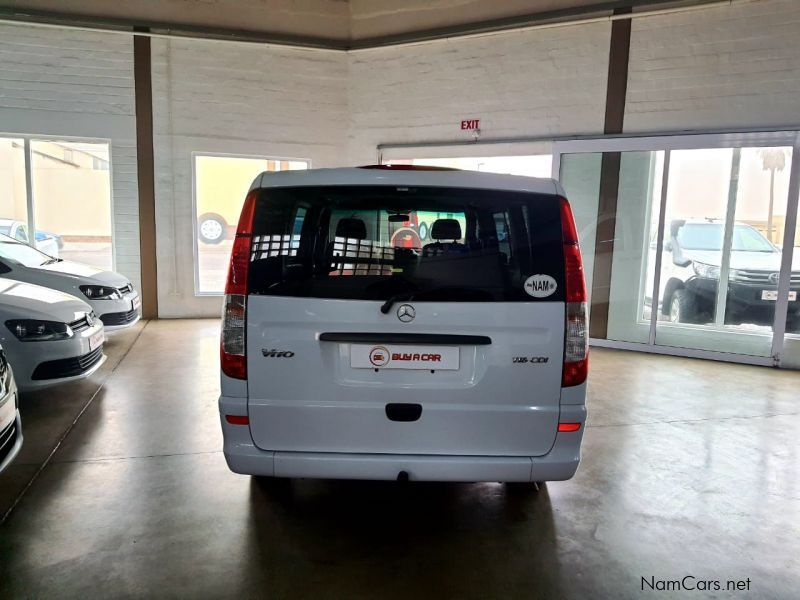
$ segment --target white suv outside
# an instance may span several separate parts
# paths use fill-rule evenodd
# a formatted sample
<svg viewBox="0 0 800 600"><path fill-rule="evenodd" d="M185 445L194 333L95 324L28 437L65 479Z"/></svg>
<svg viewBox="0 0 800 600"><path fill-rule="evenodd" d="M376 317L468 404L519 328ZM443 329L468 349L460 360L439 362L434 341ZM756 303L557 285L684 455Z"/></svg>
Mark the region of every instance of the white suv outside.
<svg viewBox="0 0 800 600"><path fill-rule="evenodd" d="M449 170L373 167L265 173L256 178L245 202L233 247L223 313L220 408L226 461L236 473L276 477L522 482L570 479L578 467L584 422L588 357L585 284L574 219L561 187L553 180ZM429 240L394 235L400 228L430 219Z"/></svg>

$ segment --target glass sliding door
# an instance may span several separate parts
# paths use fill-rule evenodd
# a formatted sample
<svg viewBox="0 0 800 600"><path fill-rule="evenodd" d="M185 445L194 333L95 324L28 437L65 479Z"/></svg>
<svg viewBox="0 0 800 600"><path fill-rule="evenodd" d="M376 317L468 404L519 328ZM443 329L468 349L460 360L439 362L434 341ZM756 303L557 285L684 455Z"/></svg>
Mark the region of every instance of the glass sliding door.
<svg viewBox="0 0 800 600"><path fill-rule="evenodd" d="M770 356L781 256L780 247L776 242L780 221L785 218L789 171L784 165L791 160L791 147L728 148L672 150L670 159L658 299L656 344L760 356ZM779 170L780 156L785 168Z"/></svg>
<svg viewBox="0 0 800 600"><path fill-rule="evenodd" d="M650 240L647 235L652 219L657 223L663 175L664 151L620 152L619 184L616 215L598 216L602 153L585 153L563 154L560 158L560 180L575 213L588 288L591 294L594 278L596 234L601 219L614 219L613 239L604 242L613 242L611 261L611 277L605 281L596 281L597 286L606 287L609 300L607 309L592 303L592 311L606 310L607 339L647 344L650 330L650 298L652 294L652 264L648 272L648 264Z"/></svg>
<svg viewBox="0 0 800 600"><path fill-rule="evenodd" d="M653 306L652 297L655 266L655 255L652 249L655 245L655 238L648 232L657 231L664 173L665 151L622 152L621 157L613 258L609 299L607 339L638 343L649 342Z"/></svg>
<svg viewBox="0 0 800 600"><path fill-rule="evenodd" d="M790 281L787 296L787 315L785 323L785 332L781 357L781 365L800 370L800 221L798 221L793 231L786 229L784 244L788 243L791 248L792 255L789 261L789 270ZM793 209L797 211L800 198L796 197L790 201L794 204ZM781 222L780 217L776 221Z"/></svg>
<svg viewBox="0 0 800 600"><path fill-rule="evenodd" d="M560 180L572 208L578 232L580 248L582 253L587 292L591 301L597 226L598 222L599 193L601 172L602 153L576 153L562 155L560 163Z"/></svg>
<svg viewBox="0 0 800 600"><path fill-rule="evenodd" d="M590 318L605 325L591 329L596 344L626 347L642 345L669 353L726 358L719 353L739 356L741 361L770 365L781 344L772 339L777 306L788 305L783 359L800 367L800 255L793 258L789 288L782 297L778 295L784 242L800 247L800 226L787 232L786 221L791 174L800 168L792 162L797 133L790 132L582 140L555 143L561 181L581 223L581 242L589 283L597 297L592 299ZM612 239L597 239L597 231L611 232L600 221L614 219ZM606 258L596 261L595 252L605 252L610 249L610 274ZM598 299L607 295L607 304Z"/></svg>

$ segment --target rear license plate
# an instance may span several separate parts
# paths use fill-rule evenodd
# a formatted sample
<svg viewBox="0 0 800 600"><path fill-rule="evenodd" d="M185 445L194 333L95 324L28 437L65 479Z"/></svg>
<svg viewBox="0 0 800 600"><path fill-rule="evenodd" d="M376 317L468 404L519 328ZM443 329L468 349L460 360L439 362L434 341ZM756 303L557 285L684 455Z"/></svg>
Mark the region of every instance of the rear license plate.
<svg viewBox="0 0 800 600"><path fill-rule="evenodd" d="M778 294L777 290L763 290L761 294L761 299L768 301L777 301ZM796 291L789 291L789 301L796 301L797 293Z"/></svg>
<svg viewBox="0 0 800 600"><path fill-rule="evenodd" d="M132 300L132 308L133 310L137 310L141 305L141 300L139 296L137 294Z"/></svg>
<svg viewBox="0 0 800 600"><path fill-rule="evenodd" d="M351 368L390 369L441 370L459 370L460 355L458 347L440 346L421 346L381 344L371 345L355 344L351 346L350 360Z"/></svg>
<svg viewBox="0 0 800 600"><path fill-rule="evenodd" d="M104 331L100 331L90 336L89 341L90 350L92 351L96 349L102 345L104 341Z"/></svg>

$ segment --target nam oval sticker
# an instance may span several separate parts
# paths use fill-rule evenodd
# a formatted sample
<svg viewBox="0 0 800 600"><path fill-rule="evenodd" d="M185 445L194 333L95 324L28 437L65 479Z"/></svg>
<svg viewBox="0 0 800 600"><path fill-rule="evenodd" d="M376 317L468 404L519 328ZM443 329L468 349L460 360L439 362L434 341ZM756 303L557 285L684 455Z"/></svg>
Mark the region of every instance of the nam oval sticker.
<svg viewBox="0 0 800 600"><path fill-rule="evenodd" d="M543 298L551 296L557 290L557 284L554 278L545 274L535 274L526 279L524 286L525 291L531 296L537 298Z"/></svg>

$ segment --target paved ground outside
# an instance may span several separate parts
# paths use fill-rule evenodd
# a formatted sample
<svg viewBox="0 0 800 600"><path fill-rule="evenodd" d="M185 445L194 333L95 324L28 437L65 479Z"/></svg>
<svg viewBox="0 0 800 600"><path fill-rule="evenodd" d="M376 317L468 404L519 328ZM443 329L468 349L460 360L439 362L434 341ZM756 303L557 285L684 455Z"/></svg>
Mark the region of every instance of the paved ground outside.
<svg viewBox="0 0 800 600"><path fill-rule="evenodd" d="M58 256L62 259L86 264L105 270L112 270L112 247L110 242L75 242L65 241L63 248L59 250Z"/></svg>

